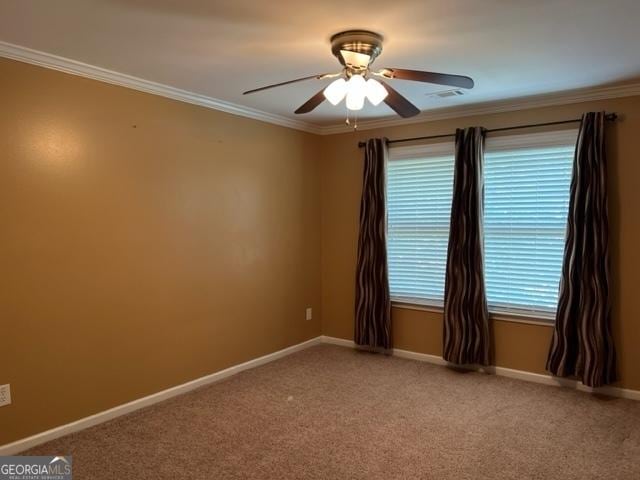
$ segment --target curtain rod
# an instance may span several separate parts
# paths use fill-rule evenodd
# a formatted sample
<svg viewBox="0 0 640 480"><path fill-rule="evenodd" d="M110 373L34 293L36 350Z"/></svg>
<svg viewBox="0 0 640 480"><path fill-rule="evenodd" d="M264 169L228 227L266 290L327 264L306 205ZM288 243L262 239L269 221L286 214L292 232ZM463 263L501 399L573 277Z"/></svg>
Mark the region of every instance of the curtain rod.
<svg viewBox="0 0 640 480"><path fill-rule="evenodd" d="M557 125L573 123L580 123L582 118L567 120L542 123L518 125L514 126L489 129L485 129L487 133L513 130ZM455 137L455 133L445 134L426 136L406 138L388 140L387 143L390 144L416 141L421 140L428 140L442 138ZM610 113L605 115L605 119L609 121L615 121L618 117L616 113ZM366 144L366 142L361 141L357 144L359 148L363 148Z"/></svg>

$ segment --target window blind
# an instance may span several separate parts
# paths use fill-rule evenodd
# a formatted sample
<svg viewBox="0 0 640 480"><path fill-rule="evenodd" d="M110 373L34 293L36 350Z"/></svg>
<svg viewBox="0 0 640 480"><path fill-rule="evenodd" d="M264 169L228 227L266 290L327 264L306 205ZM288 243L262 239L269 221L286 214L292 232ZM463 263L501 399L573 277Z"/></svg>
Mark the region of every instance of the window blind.
<svg viewBox="0 0 640 480"><path fill-rule="evenodd" d="M392 300L441 305L444 297L444 285L453 179L453 143L418 147L391 147L387 169L387 237L390 292Z"/></svg>
<svg viewBox="0 0 640 480"><path fill-rule="evenodd" d="M485 155L485 205L484 224L485 246L485 280L488 303L492 311L530 311L554 315L557 305L559 284L562 266L573 158L577 131L562 132L514 136L487 140Z"/></svg>
<svg viewBox="0 0 640 480"><path fill-rule="evenodd" d="M485 263L485 280L489 307L492 312L533 313L539 317L551 316L555 313L563 256L573 157L577 130L489 138L486 143L484 176L485 182L485 215L484 219ZM453 143L426 146L391 148L387 169L388 261L391 298L395 301L442 306L443 299L453 178Z"/></svg>

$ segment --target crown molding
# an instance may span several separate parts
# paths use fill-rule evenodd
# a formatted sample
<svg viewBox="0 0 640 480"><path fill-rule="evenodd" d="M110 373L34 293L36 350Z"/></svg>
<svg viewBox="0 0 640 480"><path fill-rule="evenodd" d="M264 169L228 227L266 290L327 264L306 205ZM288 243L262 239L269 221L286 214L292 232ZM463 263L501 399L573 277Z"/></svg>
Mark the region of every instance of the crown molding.
<svg viewBox="0 0 640 480"><path fill-rule="evenodd" d="M571 104L597 100L636 96L640 95L640 82L622 85L612 86L594 87L512 99L497 101L424 111L418 115L409 119L397 118L386 118L375 120L358 122L358 131L429 122L455 118L482 115L561 105ZM320 126L318 134L323 135L328 135L352 132L352 129L343 125L333 125L329 126Z"/></svg>
<svg viewBox="0 0 640 480"><path fill-rule="evenodd" d="M273 124L320 135L329 135L352 132L351 128L341 124L324 126L289 118L285 116L270 113L151 81L44 52L6 42L0 41L0 57L7 58L88 78L196 105ZM427 110L416 116L409 119L391 117L360 122L357 127L360 131L456 118L505 112L615 98L640 95L640 82L622 85L594 87L512 99L465 105L456 107Z"/></svg>
<svg viewBox="0 0 640 480"><path fill-rule="evenodd" d="M320 133L320 127L309 123L296 120L207 96L110 70L52 54L5 42L0 41L0 57L3 57L100 81L196 105L273 124L316 134Z"/></svg>

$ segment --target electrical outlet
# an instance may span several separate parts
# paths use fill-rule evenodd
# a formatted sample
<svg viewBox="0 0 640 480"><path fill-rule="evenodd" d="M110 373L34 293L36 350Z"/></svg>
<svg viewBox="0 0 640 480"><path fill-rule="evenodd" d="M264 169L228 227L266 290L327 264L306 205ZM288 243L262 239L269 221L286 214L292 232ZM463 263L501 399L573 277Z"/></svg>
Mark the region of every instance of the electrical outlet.
<svg viewBox="0 0 640 480"><path fill-rule="evenodd" d="M5 384L7 385L0 385L0 406L3 406L11 404L10 384Z"/></svg>
<svg viewBox="0 0 640 480"><path fill-rule="evenodd" d="M312 309L313 308L310 307L306 308L306 314L305 318L307 321L312 319Z"/></svg>

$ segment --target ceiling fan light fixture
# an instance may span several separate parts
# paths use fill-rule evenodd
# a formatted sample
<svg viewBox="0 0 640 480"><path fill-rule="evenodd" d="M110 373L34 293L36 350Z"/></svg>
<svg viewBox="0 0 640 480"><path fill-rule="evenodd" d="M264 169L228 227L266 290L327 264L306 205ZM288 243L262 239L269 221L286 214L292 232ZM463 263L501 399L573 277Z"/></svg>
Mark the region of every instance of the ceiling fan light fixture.
<svg viewBox="0 0 640 480"><path fill-rule="evenodd" d="M361 110L363 107L366 94L366 82L362 75L352 75L346 84L347 89L346 98L346 107L350 110Z"/></svg>
<svg viewBox="0 0 640 480"><path fill-rule="evenodd" d="M383 68L377 71L371 70L371 66L382 51L383 38L380 34L366 30L349 30L336 33L331 38L331 51L341 64L341 70L334 73L323 73L286 81L246 91L242 94L251 94L277 87L281 87L313 79L322 80L332 78L333 82L316 93L303 104L295 110L295 114L309 114L326 100L336 107L345 98L347 109L352 111L364 109L365 97L375 107L383 102L402 118L409 118L419 114L421 110L393 88L391 80L402 80L440 85L448 87L470 89L474 87L474 80L467 76L426 71L395 68ZM376 81L370 77L375 76L384 80ZM353 115L355 120L359 115Z"/></svg>
<svg viewBox="0 0 640 480"><path fill-rule="evenodd" d="M347 81L343 78L339 78L331 83L324 89L323 93L325 97L331 104L335 106L339 104L347 94Z"/></svg>
<svg viewBox="0 0 640 480"><path fill-rule="evenodd" d="M366 82L365 91L366 96L373 106L377 106L388 96L388 92L382 84L373 78L369 78Z"/></svg>

